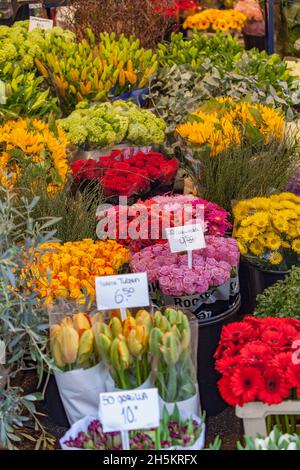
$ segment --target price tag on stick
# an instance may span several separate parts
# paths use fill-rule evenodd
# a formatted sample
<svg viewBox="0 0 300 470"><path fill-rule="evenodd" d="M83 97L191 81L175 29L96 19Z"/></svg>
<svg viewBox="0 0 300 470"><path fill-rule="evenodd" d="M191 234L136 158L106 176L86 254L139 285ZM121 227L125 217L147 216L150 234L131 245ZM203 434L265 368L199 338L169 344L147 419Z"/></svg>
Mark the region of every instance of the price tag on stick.
<svg viewBox="0 0 300 470"><path fill-rule="evenodd" d="M128 274L109 276L96 277L95 282L96 286L97 310L106 310L121 309L121 313L122 319L126 318L126 309L129 308L150 306L148 286L147 275L146 273L135 273L131 274Z"/></svg>
<svg viewBox="0 0 300 470"><path fill-rule="evenodd" d="M129 440L128 431L133 430L155 428L159 427L160 419L158 391L155 387L152 389L145 389L129 391L127 390L100 394L99 415L103 428L103 432L109 432L122 431L122 437L123 449L129 450Z"/></svg>
<svg viewBox="0 0 300 470"><path fill-rule="evenodd" d="M48 30L53 28L53 20L42 18L38 17L30 16L29 21L29 32L37 28L39 28L44 30Z"/></svg>
<svg viewBox="0 0 300 470"><path fill-rule="evenodd" d="M203 230L200 224L194 224L192 225L187 225L178 227L168 228L166 229L166 233L169 244L170 250L173 253L185 251L189 252L188 253L188 266L191 270L192 266L192 251L198 249L205 248L206 245Z"/></svg>

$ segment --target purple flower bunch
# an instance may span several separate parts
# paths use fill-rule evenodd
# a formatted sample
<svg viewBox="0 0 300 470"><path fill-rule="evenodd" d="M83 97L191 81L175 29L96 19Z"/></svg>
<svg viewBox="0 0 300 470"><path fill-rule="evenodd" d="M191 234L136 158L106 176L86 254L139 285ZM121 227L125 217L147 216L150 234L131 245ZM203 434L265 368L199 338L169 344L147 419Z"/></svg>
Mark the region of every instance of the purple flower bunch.
<svg viewBox="0 0 300 470"><path fill-rule="evenodd" d="M120 432L104 433L100 421L95 419L89 425L86 432L79 432L75 438L71 438L64 442L65 445L71 448L83 449L92 450L122 450L122 445L121 436Z"/></svg>
<svg viewBox="0 0 300 470"><path fill-rule="evenodd" d="M290 179L288 183L287 188L288 191L293 193L298 196L300 196L300 170L297 170Z"/></svg>
<svg viewBox="0 0 300 470"><path fill-rule="evenodd" d="M206 243L206 248L199 250L193 252L193 264L192 269L188 269L188 258L187 254L171 253L168 244L159 244L147 247L132 256L131 269L134 272L147 272L149 281L152 282L158 281L160 289L163 294L175 296L198 294L205 293L210 287L222 285L229 280L232 268L237 266L239 259L239 253L237 244L235 240L230 238L225 238L209 235L205 237Z"/></svg>

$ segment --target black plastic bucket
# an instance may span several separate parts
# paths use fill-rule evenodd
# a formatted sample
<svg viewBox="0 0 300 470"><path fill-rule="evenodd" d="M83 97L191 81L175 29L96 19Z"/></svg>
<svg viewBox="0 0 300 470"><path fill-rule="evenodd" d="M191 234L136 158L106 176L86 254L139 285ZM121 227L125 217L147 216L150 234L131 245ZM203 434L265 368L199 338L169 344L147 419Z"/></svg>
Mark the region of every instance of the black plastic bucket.
<svg viewBox="0 0 300 470"><path fill-rule="evenodd" d="M261 294L265 289L273 285L279 280L283 280L290 271L273 271L261 269L250 262L244 257L241 258L239 275L240 281L240 287L242 299L242 305L241 310L243 314L252 314L257 304L257 295Z"/></svg>
<svg viewBox="0 0 300 470"><path fill-rule="evenodd" d="M220 339L222 327L229 323L241 320L239 312L241 301L240 296L238 296L235 303L231 308L216 316L204 319L198 319L198 351L197 358L198 368L197 372L200 396L202 408L208 416L214 416L219 414L228 406L219 393L217 383L221 376L215 369L215 365L214 354L218 346Z"/></svg>
<svg viewBox="0 0 300 470"><path fill-rule="evenodd" d="M45 410L53 422L58 426L69 428L70 427L64 408L58 389L54 375L51 375L49 379L45 393L45 397L44 402Z"/></svg>

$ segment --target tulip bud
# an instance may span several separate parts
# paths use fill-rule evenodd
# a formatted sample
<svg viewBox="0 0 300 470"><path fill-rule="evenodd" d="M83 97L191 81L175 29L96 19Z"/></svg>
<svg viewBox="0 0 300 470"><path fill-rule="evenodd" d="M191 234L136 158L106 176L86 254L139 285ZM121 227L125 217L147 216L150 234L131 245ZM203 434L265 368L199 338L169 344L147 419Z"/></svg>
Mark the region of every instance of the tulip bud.
<svg viewBox="0 0 300 470"><path fill-rule="evenodd" d="M150 334L151 328L152 330L153 323L151 315L145 310L140 310L137 315L136 320L137 325L144 325L146 328L149 334ZM140 312L142 313L139 313Z"/></svg>
<svg viewBox="0 0 300 470"><path fill-rule="evenodd" d="M78 361L80 365L82 365L88 361L92 354L93 354L94 336L92 328L89 328L83 332L80 338L79 342L78 357Z"/></svg>
<svg viewBox="0 0 300 470"><path fill-rule="evenodd" d="M127 342L129 351L134 357L138 357L141 355L143 347L141 343L137 337L137 331L135 330L131 330L131 331L129 334Z"/></svg>
<svg viewBox="0 0 300 470"><path fill-rule="evenodd" d="M61 343L62 353L64 361L68 364L72 364L76 362L79 345L79 336L76 330L69 326L61 326Z"/></svg>
<svg viewBox="0 0 300 470"><path fill-rule="evenodd" d="M128 317L127 316L123 323L123 336L127 339L130 332L130 331L136 327L136 320L131 316Z"/></svg>
<svg viewBox="0 0 300 470"><path fill-rule="evenodd" d="M165 316L162 315L159 327L162 332L164 333L170 330L171 326L168 320Z"/></svg>
<svg viewBox="0 0 300 470"><path fill-rule="evenodd" d="M154 327L158 327L158 328L160 327L160 323L161 321L162 315L160 311L156 311L154 314Z"/></svg>
<svg viewBox="0 0 300 470"><path fill-rule="evenodd" d="M112 344L112 340L107 336L103 334L100 334L97 339L97 344L100 352L100 356L103 358L108 360L110 355L110 352Z"/></svg>
<svg viewBox="0 0 300 470"><path fill-rule="evenodd" d="M182 331L181 336L181 347L184 352L190 346L191 340L191 334L190 329L186 329Z"/></svg>
<svg viewBox="0 0 300 470"><path fill-rule="evenodd" d="M160 353L160 349L161 347L163 334L159 328L155 327L154 327L151 332L150 334L149 343L149 349L153 356L155 357L159 357Z"/></svg>
<svg viewBox="0 0 300 470"><path fill-rule="evenodd" d="M57 367L62 368L60 369L64 368L65 364L63 360L63 358L61 348L61 329L60 325L54 325L51 327L50 334L50 343L51 353L55 363Z"/></svg>
<svg viewBox="0 0 300 470"><path fill-rule="evenodd" d="M164 313L165 315L168 319L171 325L173 325L177 323L177 311L175 309L171 308L167 308Z"/></svg>
<svg viewBox="0 0 300 470"><path fill-rule="evenodd" d="M61 322L61 326L63 327L67 327L65 326L72 328L73 328L73 321L71 317L69 315L68 317L64 317L62 321Z"/></svg>
<svg viewBox="0 0 300 470"><path fill-rule="evenodd" d="M117 337L118 344L118 350L120 359L120 363L122 368L127 369L130 365L132 362L132 358L131 358L127 344L124 338L120 334L118 338Z"/></svg>
<svg viewBox="0 0 300 470"><path fill-rule="evenodd" d="M144 324L138 324L136 328L136 333L138 340L146 351L148 343L149 337L149 332L146 325Z"/></svg>
<svg viewBox="0 0 300 470"><path fill-rule="evenodd" d="M119 318L115 317L113 317L110 322L110 327L112 334L113 337L115 338L120 334L122 333L122 324Z"/></svg>
<svg viewBox="0 0 300 470"><path fill-rule="evenodd" d="M163 337L163 341L162 339L163 345L162 350L163 356L167 364L171 365L175 365L178 361L181 353L180 342L179 337L178 339L177 335L172 332L167 332Z"/></svg>
<svg viewBox="0 0 300 470"><path fill-rule="evenodd" d="M91 325L91 323L90 319L88 315L83 313L78 313L73 315L73 323L74 327L77 331L79 335L80 336L81 336L83 332L89 329Z"/></svg>

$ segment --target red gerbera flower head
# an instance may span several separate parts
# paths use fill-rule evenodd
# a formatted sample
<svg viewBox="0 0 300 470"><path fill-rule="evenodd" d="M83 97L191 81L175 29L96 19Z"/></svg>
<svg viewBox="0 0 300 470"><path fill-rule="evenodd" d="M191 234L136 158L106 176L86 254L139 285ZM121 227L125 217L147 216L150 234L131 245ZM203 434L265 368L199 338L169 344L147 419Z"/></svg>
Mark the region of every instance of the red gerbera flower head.
<svg viewBox="0 0 300 470"><path fill-rule="evenodd" d="M221 357L216 363L215 367L218 372L225 375L228 374L232 375L232 374L236 368L239 364L238 356L237 354L235 355L229 355Z"/></svg>
<svg viewBox="0 0 300 470"><path fill-rule="evenodd" d="M286 322L283 326L282 324L281 332L285 339L286 345L289 346L297 336L298 335L298 331L296 327L291 324L287 323ZM299 338L300 340L300 336L299 334Z"/></svg>
<svg viewBox="0 0 300 470"><path fill-rule="evenodd" d="M280 373L284 376L286 376L287 370L290 366L292 363L292 352L288 351L289 352L282 352L278 354L272 359L271 364L273 366L278 369Z"/></svg>
<svg viewBox="0 0 300 470"><path fill-rule="evenodd" d="M254 401L256 397L258 392L262 385L262 377L260 372L257 368L253 367L246 367L239 367L234 373L231 380L232 388L233 393L241 398L243 403Z"/></svg>
<svg viewBox="0 0 300 470"><path fill-rule="evenodd" d="M218 385L219 391L221 396L224 400L226 402L231 406L235 406L238 405L242 406L243 403L241 397L238 396L233 392L232 387L231 378L230 378L226 376L224 377L223 377L219 380Z"/></svg>
<svg viewBox="0 0 300 470"><path fill-rule="evenodd" d="M295 364L291 363L286 373L286 377L289 383L291 388L297 387L299 390L300 386L300 364Z"/></svg>
<svg viewBox="0 0 300 470"><path fill-rule="evenodd" d="M253 336L253 330L250 325L243 322L235 322L237 323L232 323L223 327L221 337L221 342L231 343L237 344L241 342L246 342L250 340Z"/></svg>
<svg viewBox="0 0 300 470"><path fill-rule="evenodd" d="M277 368L273 367L270 367L264 370L263 377L263 384L261 389L258 393L258 399L269 405L274 404L279 404L285 399L289 397L290 388L288 383L286 379L282 376Z"/></svg>
<svg viewBox="0 0 300 470"><path fill-rule="evenodd" d="M261 339L265 343L273 348L273 353L274 353L276 349L282 349L286 344L286 339L282 333L280 331L271 329L267 329L262 332Z"/></svg>
<svg viewBox="0 0 300 470"><path fill-rule="evenodd" d="M266 329L276 331L282 331L283 326L287 324L287 319L283 318L270 317L266 317L262 319L262 325L263 329Z"/></svg>
<svg viewBox="0 0 300 470"><path fill-rule="evenodd" d="M241 350L241 363L246 365L253 366L263 366L269 361L270 361L273 356L272 348L260 341L255 341L244 346Z"/></svg>

